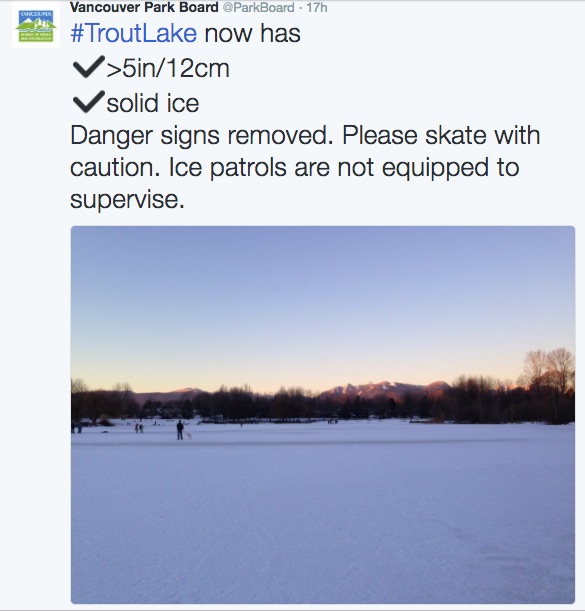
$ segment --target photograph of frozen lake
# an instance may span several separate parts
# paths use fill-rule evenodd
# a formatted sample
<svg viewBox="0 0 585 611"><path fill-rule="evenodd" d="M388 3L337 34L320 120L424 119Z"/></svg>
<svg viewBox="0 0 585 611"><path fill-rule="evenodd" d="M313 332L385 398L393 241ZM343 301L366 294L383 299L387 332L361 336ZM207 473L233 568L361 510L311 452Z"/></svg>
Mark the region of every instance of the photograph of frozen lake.
<svg viewBox="0 0 585 611"><path fill-rule="evenodd" d="M136 434L132 426L94 427L72 436L72 599L73 603L326 604L490 603L569 604L574 600L574 427L533 424L489 425L430 425L388 420L380 421L296 424L186 425L191 436L178 443L173 421L158 427L146 422L144 434Z"/></svg>
<svg viewBox="0 0 585 611"><path fill-rule="evenodd" d="M405 605L572 605L576 599L576 508L575 231L569 227L113 227L73 227L71 243L71 601L78 605L320 606Z"/></svg>

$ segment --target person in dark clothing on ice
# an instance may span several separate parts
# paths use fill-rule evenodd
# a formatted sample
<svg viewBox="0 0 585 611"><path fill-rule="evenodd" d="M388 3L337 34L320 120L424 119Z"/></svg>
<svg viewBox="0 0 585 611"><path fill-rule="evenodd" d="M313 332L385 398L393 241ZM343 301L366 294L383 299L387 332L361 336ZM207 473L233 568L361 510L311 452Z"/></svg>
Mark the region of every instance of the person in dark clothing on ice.
<svg viewBox="0 0 585 611"><path fill-rule="evenodd" d="M177 428L177 439L182 441L183 437L182 433L184 426L181 420L179 420L176 426Z"/></svg>

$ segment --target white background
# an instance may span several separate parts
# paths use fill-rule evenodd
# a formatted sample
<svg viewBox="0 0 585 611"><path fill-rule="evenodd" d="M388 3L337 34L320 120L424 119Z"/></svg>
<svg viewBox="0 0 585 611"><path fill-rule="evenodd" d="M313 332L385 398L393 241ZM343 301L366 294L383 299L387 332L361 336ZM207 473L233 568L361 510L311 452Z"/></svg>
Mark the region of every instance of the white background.
<svg viewBox="0 0 585 611"><path fill-rule="evenodd" d="M122 17L70 13L68 3L60 3L60 46L49 49L12 47L12 4L0 2L2 87L2 183L7 186L1 207L0 239L3 284L1 308L4 403L0 445L4 499L1 505L3 574L0 601L1 608L46 609L70 607L69 450L69 372L70 230L75 225L573 225L576 229L578 271L582 261L581 235L583 188L584 2L328 2L328 14L308 14L306 8L291 15L234 14L151 16L154 29L173 20L183 26L248 26L301 27L302 41L297 44L269 45L256 43L245 45L148 46L72 44L68 33L74 20L123 25L146 21L143 13ZM70 145L71 123L97 128L184 126L194 128L317 128L326 123L335 142L343 123L362 123L377 129L412 128L422 131L440 125L492 129L530 124L540 130L541 146L507 147L276 147L198 147L189 151L159 147L123 150ZM73 160L127 158L152 160L164 168L170 154L189 160L278 158L291 160L388 159L473 159L505 157L520 162L522 171L516 179L460 179L448 184L420 179L411 183L389 178L227 179L211 184L204 178L154 182L71 179L68 167ZM105 64L86 81L71 67L74 60L87 68L102 52L113 65L128 57L159 58L163 55L230 62L234 77L224 81L164 82L108 79ZM191 117L167 115L109 115L103 101L86 116L71 102L73 95L87 101L103 88L108 96L171 91L200 98L202 111ZM69 206L70 192L139 192L148 189L178 192L185 207L179 211L74 211ZM584 607L579 578L583 571L578 563L576 608ZM577 277L577 312L582 287ZM577 464L582 463L577 435Z"/></svg>

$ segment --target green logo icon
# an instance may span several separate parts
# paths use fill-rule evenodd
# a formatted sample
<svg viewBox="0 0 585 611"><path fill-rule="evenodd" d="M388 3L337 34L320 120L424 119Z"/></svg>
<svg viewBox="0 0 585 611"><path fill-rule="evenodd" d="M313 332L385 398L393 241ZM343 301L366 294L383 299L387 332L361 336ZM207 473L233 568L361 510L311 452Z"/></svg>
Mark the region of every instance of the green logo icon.
<svg viewBox="0 0 585 611"><path fill-rule="evenodd" d="M16 29L19 31L19 42L44 43L53 42L54 31L56 27L53 22L53 11L47 10L24 10L19 12L19 24Z"/></svg>

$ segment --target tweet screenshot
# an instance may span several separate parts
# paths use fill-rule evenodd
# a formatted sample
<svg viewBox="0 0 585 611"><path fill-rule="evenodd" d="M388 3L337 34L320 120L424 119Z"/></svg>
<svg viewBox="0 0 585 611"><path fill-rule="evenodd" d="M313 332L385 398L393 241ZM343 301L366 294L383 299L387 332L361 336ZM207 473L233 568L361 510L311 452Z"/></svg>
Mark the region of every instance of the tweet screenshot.
<svg viewBox="0 0 585 611"><path fill-rule="evenodd" d="M583 609L582 498L577 468L584 462L576 428L576 362L583 269L585 1L542 0L112 1L0 0L1 64L5 73L2 101L3 252L2 349L6 370L1 450L4 466L1 609L211 608L496 609Z"/></svg>

